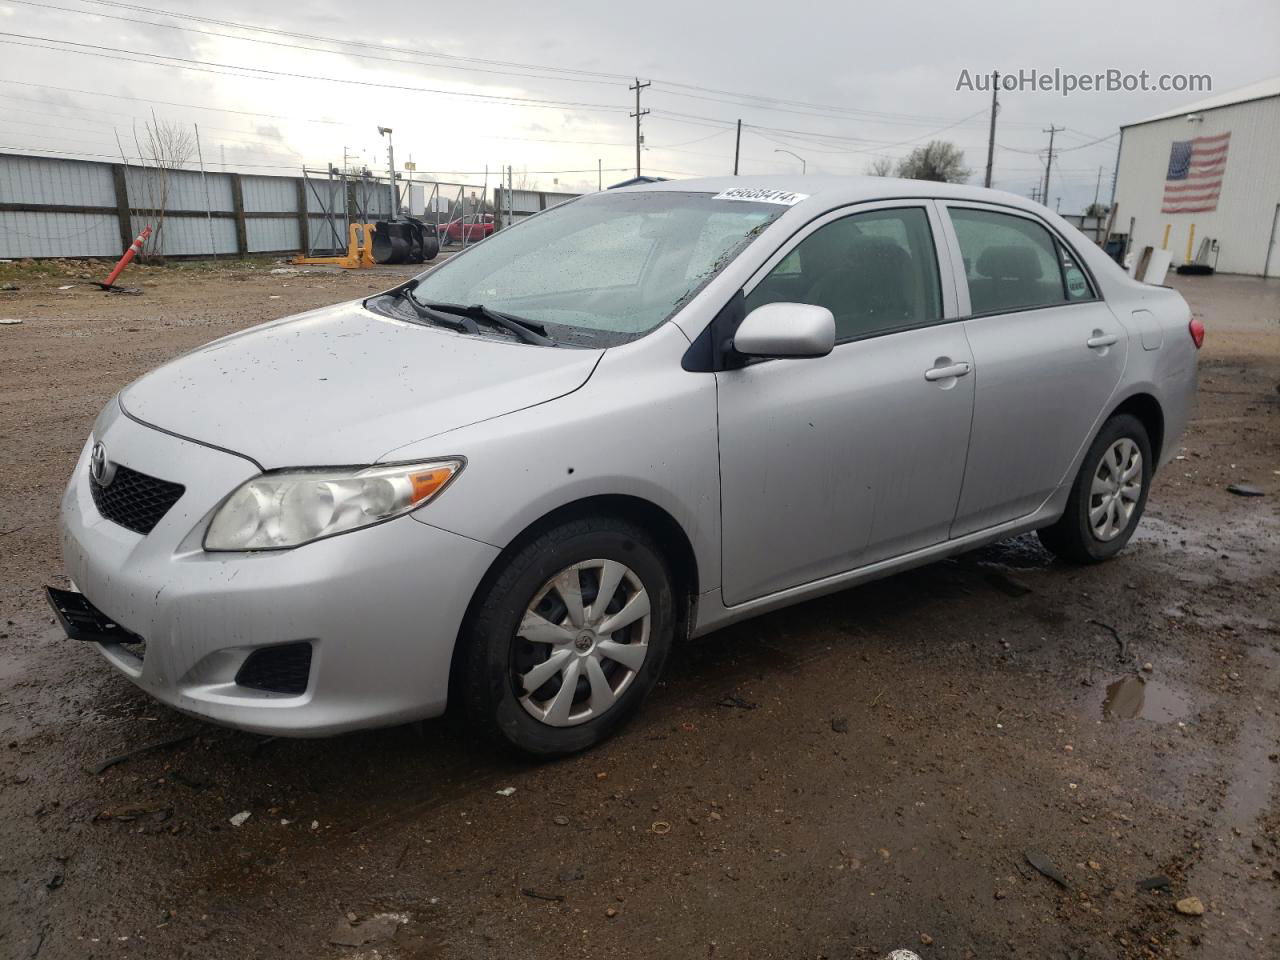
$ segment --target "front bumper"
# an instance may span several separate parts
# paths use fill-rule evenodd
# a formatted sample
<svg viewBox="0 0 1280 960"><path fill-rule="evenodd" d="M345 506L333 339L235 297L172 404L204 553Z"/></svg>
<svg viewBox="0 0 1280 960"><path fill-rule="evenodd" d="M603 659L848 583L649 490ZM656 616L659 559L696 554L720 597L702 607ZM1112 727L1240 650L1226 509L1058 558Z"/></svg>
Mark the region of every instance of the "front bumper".
<svg viewBox="0 0 1280 960"><path fill-rule="evenodd" d="M213 511L228 492L259 471L251 461L146 427L124 416L114 402L98 420L62 500L61 534L66 573L93 606L146 644L141 657L136 643L94 642L106 659L148 693L178 710L233 727L269 734L315 736L439 715L445 708L452 651L471 594L498 552L496 548L405 517L284 552L206 554L199 544ZM111 460L147 474L185 484L185 493L148 535L141 536L100 516L89 493L88 460L94 439L103 441ZM302 641L311 644L310 670L304 693L280 694L238 685L235 677L255 649Z"/></svg>

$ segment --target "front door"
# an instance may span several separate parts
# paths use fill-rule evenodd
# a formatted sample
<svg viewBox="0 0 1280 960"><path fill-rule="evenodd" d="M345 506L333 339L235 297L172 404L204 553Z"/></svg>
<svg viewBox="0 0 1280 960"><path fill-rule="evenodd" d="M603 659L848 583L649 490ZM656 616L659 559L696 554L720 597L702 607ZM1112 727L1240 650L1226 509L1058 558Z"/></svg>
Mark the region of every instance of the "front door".
<svg viewBox="0 0 1280 960"><path fill-rule="evenodd" d="M723 530L723 594L726 605L734 605L946 540L963 479L974 393L972 358L957 311L949 264L940 271L935 238L941 234L937 211L930 201L904 201L826 215L780 250L745 289L747 311L770 302L801 302L829 307L836 318L837 341L832 354L819 359L761 361L717 374Z"/></svg>
<svg viewBox="0 0 1280 960"><path fill-rule="evenodd" d="M957 537L1027 516L1039 508L1060 484L1072 482L1069 471L1078 451L1090 442L1123 373L1128 345L1127 332L1097 293L1090 277L1064 242L1034 216L1006 209L950 204L948 211L966 282L971 317L964 325L976 364L976 396L967 470L952 535Z"/></svg>

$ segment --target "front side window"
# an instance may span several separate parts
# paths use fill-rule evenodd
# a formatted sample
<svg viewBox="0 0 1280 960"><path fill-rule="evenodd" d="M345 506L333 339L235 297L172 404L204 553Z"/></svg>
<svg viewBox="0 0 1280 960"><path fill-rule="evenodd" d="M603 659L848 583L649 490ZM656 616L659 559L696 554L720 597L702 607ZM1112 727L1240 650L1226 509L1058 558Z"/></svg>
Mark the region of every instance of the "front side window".
<svg viewBox="0 0 1280 960"><path fill-rule="evenodd" d="M978 315L1061 304L1072 300L1091 299L1093 295L1083 271L1056 241L1045 227L1027 218L984 210L952 207L949 211L957 237L968 283L972 314Z"/></svg>
<svg viewBox="0 0 1280 960"><path fill-rule="evenodd" d="M941 318L940 283L932 235L924 208L904 207L854 214L829 223L806 238L765 276L746 299L747 311L771 302L794 302L828 307L835 318L837 342L935 322Z"/></svg>
<svg viewBox="0 0 1280 960"><path fill-rule="evenodd" d="M604 346L627 342L652 330L676 312L787 207L776 204L717 199L710 193L655 191L596 194L558 206L511 228L499 230L470 250L422 276L411 292L420 303L478 304L543 324L557 342Z"/></svg>

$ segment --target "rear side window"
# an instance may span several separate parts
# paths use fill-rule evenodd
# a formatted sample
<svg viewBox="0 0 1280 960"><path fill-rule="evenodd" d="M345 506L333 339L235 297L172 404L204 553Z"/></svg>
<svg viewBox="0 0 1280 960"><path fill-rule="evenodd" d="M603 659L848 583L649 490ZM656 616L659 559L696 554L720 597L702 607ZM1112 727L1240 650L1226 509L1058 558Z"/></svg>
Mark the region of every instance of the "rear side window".
<svg viewBox="0 0 1280 960"><path fill-rule="evenodd" d="M855 214L829 223L807 237L765 276L746 299L747 312L771 302L796 302L828 307L835 318L837 342L938 322L941 317L940 285L933 240L924 208L904 207Z"/></svg>
<svg viewBox="0 0 1280 960"><path fill-rule="evenodd" d="M977 209L951 208L949 212L956 232L968 282L972 314L977 315L1061 304L1074 300L1092 299L1093 295L1085 274L1069 255L1043 226L1027 218Z"/></svg>
<svg viewBox="0 0 1280 960"><path fill-rule="evenodd" d="M1096 296L1087 275L1075 256L1064 244L1058 241L1057 245L1059 253L1066 296L1069 301L1094 300Z"/></svg>

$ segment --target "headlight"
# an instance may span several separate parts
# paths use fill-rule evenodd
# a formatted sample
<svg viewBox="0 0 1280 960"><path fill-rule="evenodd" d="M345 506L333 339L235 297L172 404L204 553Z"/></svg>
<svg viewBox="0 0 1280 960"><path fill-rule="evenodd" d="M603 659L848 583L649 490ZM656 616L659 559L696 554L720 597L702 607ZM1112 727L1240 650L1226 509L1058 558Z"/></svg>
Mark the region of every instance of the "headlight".
<svg viewBox="0 0 1280 960"><path fill-rule="evenodd" d="M242 551L284 549L364 527L411 511L437 495L463 466L461 459L448 459L425 463L377 467L355 471L327 470L268 473L244 483L218 509L203 540L206 551Z"/></svg>

